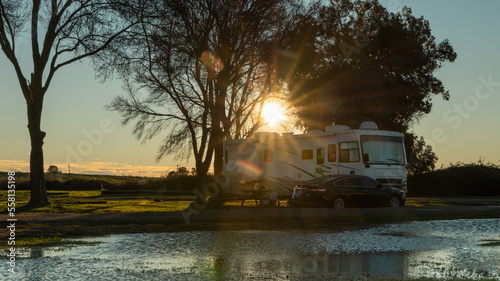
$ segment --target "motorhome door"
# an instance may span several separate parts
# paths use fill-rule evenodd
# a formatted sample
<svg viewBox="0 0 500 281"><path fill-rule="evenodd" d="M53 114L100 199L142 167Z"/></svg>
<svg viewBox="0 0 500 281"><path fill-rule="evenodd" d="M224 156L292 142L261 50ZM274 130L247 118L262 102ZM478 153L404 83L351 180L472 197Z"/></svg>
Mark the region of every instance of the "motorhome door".
<svg viewBox="0 0 500 281"><path fill-rule="evenodd" d="M359 141L355 134L346 133L339 136L338 150L339 152L338 158L339 168L339 173L343 175L358 175L362 174L362 168L361 153Z"/></svg>

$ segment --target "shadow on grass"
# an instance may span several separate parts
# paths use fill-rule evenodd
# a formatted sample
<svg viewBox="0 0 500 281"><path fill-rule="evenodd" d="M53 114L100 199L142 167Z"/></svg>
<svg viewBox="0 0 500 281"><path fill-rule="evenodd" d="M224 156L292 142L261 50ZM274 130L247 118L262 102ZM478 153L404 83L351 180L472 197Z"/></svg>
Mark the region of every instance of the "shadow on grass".
<svg viewBox="0 0 500 281"><path fill-rule="evenodd" d="M81 202L75 202L74 205L82 206L76 209L66 205L71 205L71 203L59 204L61 203L52 203L49 205L42 207L33 207L28 205L27 203L19 207L16 207L15 214L24 213L88 213L88 214L112 208L112 206L107 206L98 202L94 204L99 206L90 206L94 203ZM9 214L8 210L1 213L4 214ZM86 206L82 204L90 204Z"/></svg>
<svg viewBox="0 0 500 281"><path fill-rule="evenodd" d="M16 207L15 211L16 213L33 212L37 209L39 209L42 207L34 207L30 206L26 203L20 207ZM1 212L4 214L8 214L8 211L4 211L6 212ZM48 205L49 207L52 205ZM45 208L47 207L43 207L41 208ZM19 206L18 204L17 206Z"/></svg>

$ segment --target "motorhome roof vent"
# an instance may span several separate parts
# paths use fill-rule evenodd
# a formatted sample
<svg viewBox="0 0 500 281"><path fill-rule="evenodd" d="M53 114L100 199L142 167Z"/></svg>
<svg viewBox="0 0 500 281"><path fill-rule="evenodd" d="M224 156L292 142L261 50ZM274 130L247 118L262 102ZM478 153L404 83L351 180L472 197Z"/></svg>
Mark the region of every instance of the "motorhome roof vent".
<svg viewBox="0 0 500 281"><path fill-rule="evenodd" d="M337 132L341 131L350 130L349 126L343 125L330 125L326 127L325 131L328 132Z"/></svg>
<svg viewBox="0 0 500 281"><path fill-rule="evenodd" d="M377 130L378 128L375 122L369 121L366 121L362 122L359 128L361 130Z"/></svg>

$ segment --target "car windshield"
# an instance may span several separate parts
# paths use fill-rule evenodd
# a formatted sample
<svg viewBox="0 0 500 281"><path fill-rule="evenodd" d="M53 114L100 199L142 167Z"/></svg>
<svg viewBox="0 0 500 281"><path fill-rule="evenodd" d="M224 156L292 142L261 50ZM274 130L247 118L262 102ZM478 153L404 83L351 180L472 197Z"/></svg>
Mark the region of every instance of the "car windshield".
<svg viewBox="0 0 500 281"><path fill-rule="evenodd" d="M361 138L361 142L363 154L369 154L369 163L374 164L398 164L405 165L405 159L403 141L402 137L385 136L371 135L362 135Z"/></svg>

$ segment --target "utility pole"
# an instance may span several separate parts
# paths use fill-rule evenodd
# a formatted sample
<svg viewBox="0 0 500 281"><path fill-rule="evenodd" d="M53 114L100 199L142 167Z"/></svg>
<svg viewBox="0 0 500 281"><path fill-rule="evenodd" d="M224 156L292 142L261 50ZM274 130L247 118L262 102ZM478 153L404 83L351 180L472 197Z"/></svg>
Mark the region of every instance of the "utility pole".
<svg viewBox="0 0 500 281"><path fill-rule="evenodd" d="M68 174L70 175L71 174L70 165L68 162Z"/></svg>

